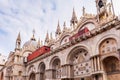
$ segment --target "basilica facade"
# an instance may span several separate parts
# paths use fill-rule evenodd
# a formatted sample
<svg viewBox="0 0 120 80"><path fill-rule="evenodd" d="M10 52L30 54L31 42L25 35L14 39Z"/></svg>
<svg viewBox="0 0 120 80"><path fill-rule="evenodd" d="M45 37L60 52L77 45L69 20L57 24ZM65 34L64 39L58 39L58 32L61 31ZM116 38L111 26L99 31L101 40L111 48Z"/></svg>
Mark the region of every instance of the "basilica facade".
<svg viewBox="0 0 120 80"><path fill-rule="evenodd" d="M45 45L44 43L43 45L41 40L36 41L34 33L33 34L32 38L28 41L21 48L21 41L20 32L16 40L16 46L15 51L11 52L10 53L5 65L1 70L0 73L0 80L120 80L120 22L119 17L115 15L114 10L114 8L112 2L108 4L106 0L96 0L97 15L91 14L89 14L85 12L85 8L83 6L83 15L78 20L74 9L73 10L72 17L70 21L70 27L68 28L64 22L63 29L61 32L60 26L58 21L57 29L55 34L56 36L54 40L51 33L50 37L48 33L47 34L45 40Z"/></svg>

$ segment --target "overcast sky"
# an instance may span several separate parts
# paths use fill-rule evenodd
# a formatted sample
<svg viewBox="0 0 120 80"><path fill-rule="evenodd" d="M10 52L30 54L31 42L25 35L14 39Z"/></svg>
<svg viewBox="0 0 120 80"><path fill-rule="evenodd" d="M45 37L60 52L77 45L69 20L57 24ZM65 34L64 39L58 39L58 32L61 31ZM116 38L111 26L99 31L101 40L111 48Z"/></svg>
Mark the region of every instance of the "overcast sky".
<svg viewBox="0 0 120 80"><path fill-rule="evenodd" d="M74 8L78 18L79 19L82 13L82 9L83 5L86 9L87 14L88 13L92 13L96 14L96 11L95 0L0 0L0 53L4 54L4 55L8 56L9 52L14 50L15 46L15 42L18 34L20 32L21 35L22 45L32 37L32 30L35 29L35 35L36 39L41 38L39 39L44 40L47 30L50 34L51 31L54 35L58 21L59 20L61 28L63 28L63 23L65 20L68 27L70 26L70 21L72 14L73 6ZM120 7L119 2L120 4L120 0L113 0L115 11L115 12L117 16L120 12Z"/></svg>

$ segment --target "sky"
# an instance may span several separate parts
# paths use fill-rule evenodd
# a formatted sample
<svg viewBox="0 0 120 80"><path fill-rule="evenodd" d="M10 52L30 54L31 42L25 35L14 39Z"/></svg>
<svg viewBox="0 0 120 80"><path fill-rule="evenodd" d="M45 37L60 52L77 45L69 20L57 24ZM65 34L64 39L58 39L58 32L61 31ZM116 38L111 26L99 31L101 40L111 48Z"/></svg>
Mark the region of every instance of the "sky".
<svg viewBox="0 0 120 80"><path fill-rule="evenodd" d="M96 13L96 9L95 0L0 0L0 53L7 56L11 52L9 51L14 51L15 47L15 44L18 33L20 32L21 36L22 45L21 46L32 37L32 32L34 28L35 30L35 37L38 41L38 39L43 40L43 42L47 32L50 33L52 32L53 36L54 35L58 23L58 19L59 21L61 29L63 28L63 24L65 20L67 27L71 26L70 25L70 20L72 16L73 6L74 8L78 19L79 21L81 14L82 16L82 7L84 6L87 13L97 14ZM120 4L120 0L113 0L113 3L116 15L119 15L120 11L119 12L120 7L119 2ZM109 1L111 0L107 0Z"/></svg>

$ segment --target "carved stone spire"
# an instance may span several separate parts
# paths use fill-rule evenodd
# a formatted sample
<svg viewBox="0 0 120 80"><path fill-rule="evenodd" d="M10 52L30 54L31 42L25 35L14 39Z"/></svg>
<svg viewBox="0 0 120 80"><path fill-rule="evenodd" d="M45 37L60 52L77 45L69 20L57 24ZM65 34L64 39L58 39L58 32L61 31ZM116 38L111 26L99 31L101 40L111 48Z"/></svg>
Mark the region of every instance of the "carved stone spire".
<svg viewBox="0 0 120 80"><path fill-rule="evenodd" d="M56 36L60 35L61 33L60 25L59 24L59 20L58 23L56 31Z"/></svg>
<svg viewBox="0 0 120 80"><path fill-rule="evenodd" d="M19 31L18 36L16 40L16 45L15 50L18 49L20 49L21 41L20 33Z"/></svg>
<svg viewBox="0 0 120 80"><path fill-rule="evenodd" d="M78 22L76 14L74 8L73 9L72 17L70 23L71 21L71 25L74 25Z"/></svg>
<svg viewBox="0 0 120 80"><path fill-rule="evenodd" d="M32 40L36 41L35 36L34 38L35 34L35 29L33 29L33 35L31 39Z"/></svg>
<svg viewBox="0 0 120 80"><path fill-rule="evenodd" d="M53 40L52 31L50 34L50 40Z"/></svg>
<svg viewBox="0 0 120 80"><path fill-rule="evenodd" d="M49 35L47 30L46 38L45 39L45 43L48 43L49 41Z"/></svg>
<svg viewBox="0 0 120 80"><path fill-rule="evenodd" d="M43 46L43 41L41 39L41 46Z"/></svg>
<svg viewBox="0 0 120 80"><path fill-rule="evenodd" d="M37 47L39 48L41 46L40 41L40 37L38 40Z"/></svg>
<svg viewBox="0 0 120 80"><path fill-rule="evenodd" d="M64 22L63 27L63 32L65 32L67 30L66 23L67 22Z"/></svg>
<svg viewBox="0 0 120 80"><path fill-rule="evenodd" d="M85 14L85 7L83 6L82 12L83 10L83 17Z"/></svg>
<svg viewBox="0 0 120 80"><path fill-rule="evenodd" d="M18 34L17 41L21 41L20 32Z"/></svg>

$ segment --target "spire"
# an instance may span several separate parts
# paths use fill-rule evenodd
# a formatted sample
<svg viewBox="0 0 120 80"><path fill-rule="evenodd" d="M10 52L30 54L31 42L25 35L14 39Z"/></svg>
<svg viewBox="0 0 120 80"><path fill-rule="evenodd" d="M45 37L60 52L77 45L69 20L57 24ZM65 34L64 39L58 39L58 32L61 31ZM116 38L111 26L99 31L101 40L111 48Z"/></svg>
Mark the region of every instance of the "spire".
<svg viewBox="0 0 120 80"><path fill-rule="evenodd" d="M49 35L47 30L46 38L45 39L45 43L48 43L49 41Z"/></svg>
<svg viewBox="0 0 120 80"><path fill-rule="evenodd" d="M50 40L53 40L52 33L51 31L50 36Z"/></svg>
<svg viewBox="0 0 120 80"><path fill-rule="evenodd" d="M65 32L67 28L66 26L66 22L64 22L63 27L63 32Z"/></svg>
<svg viewBox="0 0 120 80"><path fill-rule="evenodd" d="M19 31L18 36L16 40L16 45L15 50L20 50L21 40L20 33Z"/></svg>
<svg viewBox="0 0 120 80"><path fill-rule="evenodd" d="M60 28L59 21L58 19L58 24L56 32L56 36L61 34L61 29Z"/></svg>
<svg viewBox="0 0 120 80"><path fill-rule="evenodd" d="M66 22L64 21L63 27L66 27Z"/></svg>
<svg viewBox="0 0 120 80"><path fill-rule="evenodd" d="M42 39L40 44L42 45L40 46L43 46L43 42Z"/></svg>
<svg viewBox="0 0 120 80"><path fill-rule="evenodd" d="M33 29L33 35L31 39L32 40L36 41L34 40L36 40L34 36L35 34L35 29Z"/></svg>
<svg viewBox="0 0 120 80"><path fill-rule="evenodd" d="M39 49L40 45L40 37L38 40L37 46Z"/></svg>
<svg viewBox="0 0 120 80"><path fill-rule="evenodd" d="M17 41L21 41L20 32L18 34Z"/></svg>
<svg viewBox="0 0 120 80"><path fill-rule="evenodd" d="M83 10L83 17L85 14L85 7L83 6L82 12Z"/></svg>
<svg viewBox="0 0 120 80"><path fill-rule="evenodd" d="M70 23L71 21L71 25L74 25L78 22L76 14L74 8L73 9L72 17Z"/></svg>

